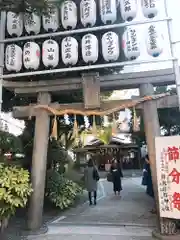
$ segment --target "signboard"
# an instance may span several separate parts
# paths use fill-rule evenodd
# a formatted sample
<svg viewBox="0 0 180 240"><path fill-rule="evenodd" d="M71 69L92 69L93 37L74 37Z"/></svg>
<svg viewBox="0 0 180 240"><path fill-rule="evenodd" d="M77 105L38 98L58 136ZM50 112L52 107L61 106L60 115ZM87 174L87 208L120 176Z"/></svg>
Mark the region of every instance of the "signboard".
<svg viewBox="0 0 180 240"><path fill-rule="evenodd" d="M156 151L156 157L157 177L158 190L160 209L160 217L176 219L180 219L180 136L172 136L168 137L156 137L155 141Z"/></svg>

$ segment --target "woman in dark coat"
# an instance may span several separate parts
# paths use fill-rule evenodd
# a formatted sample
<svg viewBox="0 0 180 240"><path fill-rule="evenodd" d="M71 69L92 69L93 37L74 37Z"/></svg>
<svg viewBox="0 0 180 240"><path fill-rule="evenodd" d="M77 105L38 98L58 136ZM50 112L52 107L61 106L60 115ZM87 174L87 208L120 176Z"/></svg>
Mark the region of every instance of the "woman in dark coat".
<svg viewBox="0 0 180 240"><path fill-rule="evenodd" d="M122 190L121 179L123 176L120 165L115 159L112 163L111 168L110 170L112 175L113 189L115 195L116 195L118 191L118 195L120 195L120 191Z"/></svg>
<svg viewBox="0 0 180 240"><path fill-rule="evenodd" d="M150 166L149 157L147 154L145 157L145 161L144 168L146 172L145 174L146 176L146 183L147 187L146 189L146 193L153 198L154 198L154 194L152 180L151 170Z"/></svg>
<svg viewBox="0 0 180 240"><path fill-rule="evenodd" d="M147 195L148 195L154 199L154 194L153 185L151 171L149 157L147 154L145 157L145 161L144 168L146 172L146 184L147 186L146 191ZM155 207L151 210L151 214L152 212L153 214L156 213L156 208Z"/></svg>

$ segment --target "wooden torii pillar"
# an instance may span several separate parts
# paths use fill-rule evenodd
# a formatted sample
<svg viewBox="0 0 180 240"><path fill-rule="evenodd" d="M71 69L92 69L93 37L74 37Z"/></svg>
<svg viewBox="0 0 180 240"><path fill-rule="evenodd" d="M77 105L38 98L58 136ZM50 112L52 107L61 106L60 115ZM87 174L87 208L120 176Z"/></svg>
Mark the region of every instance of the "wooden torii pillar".
<svg viewBox="0 0 180 240"><path fill-rule="evenodd" d="M28 219L28 228L32 230L34 230L40 228L42 223L42 217L44 200L45 188L46 169L47 161L47 152L49 137L49 128L50 118L48 115L47 111L40 109L39 110L36 115L35 128L34 141L33 148L32 165L31 178L33 190L33 194L31 196L30 201L30 205ZM49 105L51 101L51 96L49 93L43 92L45 93L41 92L38 95L37 103L42 104Z"/></svg>
<svg viewBox="0 0 180 240"><path fill-rule="evenodd" d="M31 178L33 190L30 200L30 205L28 219L28 228L31 230L35 230L40 228L42 224L42 217L44 200L45 180L46 174L47 156L47 152L49 136L49 124L50 120L48 111L42 109L38 109L35 114L31 113L32 115L36 117L35 128L34 143L33 148L32 165ZM81 108L90 109L100 108L100 81L98 73L91 73L89 74L83 74L82 79L82 83L84 99L84 104L82 104ZM39 105L50 105L51 101L51 97L50 93L44 91L43 86L38 94L37 103ZM26 93L28 94L28 88ZM26 116L28 117L28 113Z"/></svg>
<svg viewBox="0 0 180 240"><path fill-rule="evenodd" d="M32 109L32 105L23 107L19 106L14 107L13 116L20 119L30 117L36 117L35 129L34 142L32 162L32 184L34 190L30 200L30 205L28 223L28 228L31 230L35 230L40 228L42 224L42 218L44 198L45 179L46 171L47 155L47 151L49 135L49 123L50 119L49 116L53 114L43 109L38 109L34 108ZM55 103L51 103L51 93L59 91L59 92L63 92L61 80L54 82L54 85L48 86L44 81L42 85L37 81L37 87L31 86L31 83L25 83L26 87L20 89L20 90L16 88L15 82L13 82L13 87L9 88L12 89L18 94L33 94L37 96L37 105L46 105L57 110L75 109L85 111L89 109L94 109L102 111L107 111L113 108L115 108L123 104L129 104L137 100L122 100L108 101L100 102L100 81L98 73L89 73L82 76L82 81L81 86L83 90L84 99L84 103L61 104ZM167 96L162 99L158 99L156 102L159 108L169 107L173 107L177 105L177 96ZM136 108L143 108L142 103ZM68 87L64 84L64 88L66 91Z"/></svg>

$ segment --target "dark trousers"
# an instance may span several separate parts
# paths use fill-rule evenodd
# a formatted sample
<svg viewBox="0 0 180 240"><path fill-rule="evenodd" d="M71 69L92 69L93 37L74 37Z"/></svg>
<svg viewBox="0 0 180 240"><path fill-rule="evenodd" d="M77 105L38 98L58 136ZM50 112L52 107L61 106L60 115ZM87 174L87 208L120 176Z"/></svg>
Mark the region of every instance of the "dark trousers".
<svg viewBox="0 0 180 240"><path fill-rule="evenodd" d="M92 203L92 193L93 192L89 192L88 192L89 202ZM94 200L96 203L97 193L95 190L93 193L94 193L93 197L94 195Z"/></svg>

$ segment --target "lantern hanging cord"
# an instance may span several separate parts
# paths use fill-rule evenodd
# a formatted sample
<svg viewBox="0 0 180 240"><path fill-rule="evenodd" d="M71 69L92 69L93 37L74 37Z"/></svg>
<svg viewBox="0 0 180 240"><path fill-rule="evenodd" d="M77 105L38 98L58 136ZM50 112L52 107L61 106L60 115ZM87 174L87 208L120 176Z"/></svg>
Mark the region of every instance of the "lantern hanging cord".
<svg viewBox="0 0 180 240"><path fill-rule="evenodd" d="M102 111L98 110L86 110L82 111L82 110L73 109L57 110L47 105L41 105L31 106L30 113L32 113L33 109L41 109L46 110L52 113L53 115L58 116L66 114L80 115L87 116L93 115L96 116L103 116L112 114L126 108L131 108L146 101L154 100L170 95L170 93L162 93L164 94L159 94L150 96L146 96L141 98L138 100L133 100L130 102L129 103L125 103L115 108L114 108L107 110Z"/></svg>

